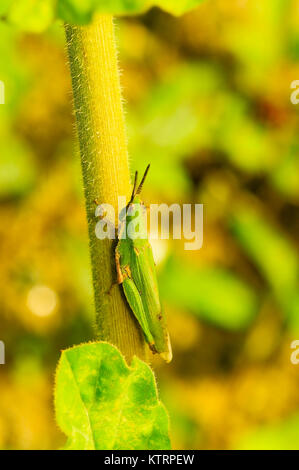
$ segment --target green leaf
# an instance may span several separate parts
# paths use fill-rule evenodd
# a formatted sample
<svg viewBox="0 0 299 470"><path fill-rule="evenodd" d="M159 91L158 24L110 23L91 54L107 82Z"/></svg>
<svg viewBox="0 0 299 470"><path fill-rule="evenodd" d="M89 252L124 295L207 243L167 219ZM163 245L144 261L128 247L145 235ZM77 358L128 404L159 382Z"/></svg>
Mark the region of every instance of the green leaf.
<svg viewBox="0 0 299 470"><path fill-rule="evenodd" d="M180 15L200 4L202 0L58 0L58 14L61 19L70 22L83 24L89 22L94 12L103 13L108 13L116 15L128 15L141 13L154 6L160 7L166 11L175 15Z"/></svg>
<svg viewBox="0 0 299 470"><path fill-rule="evenodd" d="M57 11L58 17L62 19L67 22L75 24L86 24L90 22L93 14L95 10L94 0L59 0L57 6Z"/></svg>
<svg viewBox="0 0 299 470"><path fill-rule="evenodd" d="M137 358L133 359L129 368L123 357L115 347L107 343L100 342L86 344L69 349L63 352L57 370L55 400L57 421L63 432L68 436L67 449L131 450L170 449L170 442L168 434L168 417L165 407L159 400L154 376L149 366Z"/></svg>
<svg viewBox="0 0 299 470"><path fill-rule="evenodd" d="M246 328L253 320L257 312L258 305L256 296L253 290L229 271L218 267L208 266L196 267L182 262L176 259L169 259L160 275L160 281L159 285L163 298L170 303L188 310L196 315L201 319L222 328L235 331Z"/></svg>

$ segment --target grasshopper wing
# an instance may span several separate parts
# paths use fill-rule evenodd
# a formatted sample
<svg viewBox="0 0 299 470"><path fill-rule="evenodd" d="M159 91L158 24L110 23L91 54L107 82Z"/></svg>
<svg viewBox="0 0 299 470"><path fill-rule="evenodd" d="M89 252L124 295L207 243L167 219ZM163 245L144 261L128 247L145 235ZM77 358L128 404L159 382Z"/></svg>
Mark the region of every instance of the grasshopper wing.
<svg viewBox="0 0 299 470"><path fill-rule="evenodd" d="M147 321L145 312L143 306L142 300L138 290L133 280L128 276L123 282L123 287L126 298L143 331L147 341L152 349L154 346L154 340L149 328Z"/></svg>

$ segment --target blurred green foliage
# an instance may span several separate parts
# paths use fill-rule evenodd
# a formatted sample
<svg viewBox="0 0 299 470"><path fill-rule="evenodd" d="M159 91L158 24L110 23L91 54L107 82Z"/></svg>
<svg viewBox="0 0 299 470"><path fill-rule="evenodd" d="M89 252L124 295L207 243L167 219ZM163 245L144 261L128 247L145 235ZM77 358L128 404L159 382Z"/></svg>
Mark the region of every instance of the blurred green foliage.
<svg viewBox="0 0 299 470"><path fill-rule="evenodd" d="M166 301L185 310L197 315L202 319L215 325L222 328L228 329L233 331L247 327L251 322L257 311L257 300L254 292L237 277L227 270L214 266L203 266L196 268L181 261L169 259L163 268L163 273L160 273L160 284L161 292Z"/></svg>
<svg viewBox="0 0 299 470"><path fill-rule="evenodd" d="M288 320L292 321L292 316L298 316L299 308L298 288L299 270L299 261L297 251L284 234L280 232L265 221L261 214L254 214L247 206L233 215L232 220L232 230L238 240L242 245L248 255L256 264L266 280L272 288L286 315Z"/></svg>
<svg viewBox="0 0 299 470"><path fill-rule="evenodd" d="M3 15L8 23L15 26L23 31L28 31L37 33L46 30L56 18L72 23L81 25L89 23L95 13L103 14L124 15L133 15L141 13L154 6L158 6L171 13L176 15L180 15L200 4L202 0L129 0L29 0L3 0L0 9L0 15Z"/></svg>
<svg viewBox="0 0 299 470"><path fill-rule="evenodd" d="M266 449L273 450L298 450L298 437L299 417L296 415L277 425L263 427L255 432L250 433L244 437L238 447L239 449L260 450Z"/></svg>
<svg viewBox="0 0 299 470"><path fill-rule="evenodd" d="M290 83L299 77L299 6L297 0L271 0L243 2L232 0L206 0L195 10L179 19L155 9L140 17L119 20L118 31L132 173L151 163L151 173L143 194L146 203L204 203L204 227L203 248L197 252L184 251L184 241L153 240L164 306L167 314L174 352L173 364L166 367L154 358L163 401L170 412L172 441L175 448L284 448L289 445L298 449L299 369L290 363L291 345L299 330L298 258L299 168L298 149L299 108L290 103ZM20 33L19 28L0 23L0 79L5 83L5 105L0 105L0 278L1 282L0 339L6 342L7 365L0 368L0 448L58 448L65 440L54 424L52 394L54 369L60 350L93 338L93 304L86 228L79 161L72 143L73 138L70 83L64 50L63 28L56 23L43 34ZM35 23L32 15L28 28L40 31L50 20L44 3L44 23ZM1 3L1 16L5 13L5 4Z"/></svg>

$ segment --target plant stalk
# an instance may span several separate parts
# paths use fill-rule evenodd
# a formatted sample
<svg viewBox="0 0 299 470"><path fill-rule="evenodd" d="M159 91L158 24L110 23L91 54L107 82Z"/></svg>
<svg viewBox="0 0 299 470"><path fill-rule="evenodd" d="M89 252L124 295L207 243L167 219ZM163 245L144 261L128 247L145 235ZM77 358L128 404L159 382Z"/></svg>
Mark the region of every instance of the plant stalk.
<svg viewBox="0 0 299 470"><path fill-rule="evenodd" d="M89 237L96 313L96 336L117 346L129 362L134 355L146 360L146 350L143 336L138 324L128 306L120 287L112 285L116 280L114 252L115 241L106 239L102 240L96 239L95 226L98 220L95 216L96 201L114 206L116 218L118 209L118 196L126 196L128 200L131 190L125 129L113 23L113 18L109 15L96 16L91 25L83 26L65 25L68 53L72 82L76 120L80 149Z"/></svg>

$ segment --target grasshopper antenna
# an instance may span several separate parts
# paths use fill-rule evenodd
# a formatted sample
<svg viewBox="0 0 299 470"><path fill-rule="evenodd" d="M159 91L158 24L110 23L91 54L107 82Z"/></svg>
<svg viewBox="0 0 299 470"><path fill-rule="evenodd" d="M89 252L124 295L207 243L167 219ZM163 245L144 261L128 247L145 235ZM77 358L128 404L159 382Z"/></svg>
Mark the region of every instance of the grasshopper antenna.
<svg viewBox="0 0 299 470"><path fill-rule="evenodd" d="M132 202L134 198L136 191L137 183L138 173L136 170L135 174L134 183L132 193L130 200L130 202Z"/></svg>
<svg viewBox="0 0 299 470"><path fill-rule="evenodd" d="M150 164L149 164L146 169L142 179L135 194L136 195L140 194L141 191L145 180L150 167Z"/></svg>

